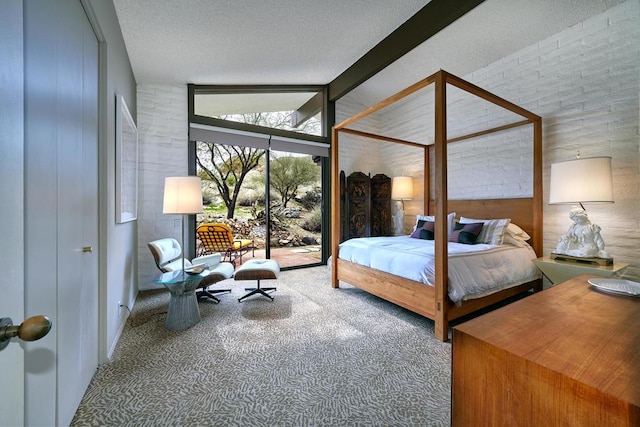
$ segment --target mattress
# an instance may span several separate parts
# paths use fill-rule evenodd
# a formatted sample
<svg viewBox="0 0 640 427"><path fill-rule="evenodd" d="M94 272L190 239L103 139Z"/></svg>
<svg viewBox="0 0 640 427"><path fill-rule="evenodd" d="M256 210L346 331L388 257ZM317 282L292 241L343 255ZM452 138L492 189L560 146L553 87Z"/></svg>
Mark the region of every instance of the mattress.
<svg viewBox="0 0 640 427"><path fill-rule="evenodd" d="M500 245L478 244L472 245L448 242L449 297L453 302L458 304L464 300L477 298L540 278L540 272L531 260L538 257L529 245L516 246L508 244ZM339 259L379 270L432 286L435 281L435 266L434 241L412 238L408 236L355 238L339 244Z"/></svg>

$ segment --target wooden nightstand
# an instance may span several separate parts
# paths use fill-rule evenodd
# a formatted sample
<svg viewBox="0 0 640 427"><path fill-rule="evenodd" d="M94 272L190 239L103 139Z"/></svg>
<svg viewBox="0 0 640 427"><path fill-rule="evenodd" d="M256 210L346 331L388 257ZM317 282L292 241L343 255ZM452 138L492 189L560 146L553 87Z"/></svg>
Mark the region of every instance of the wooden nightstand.
<svg viewBox="0 0 640 427"><path fill-rule="evenodd" d="M568 280L581 274L593 274L608 277L612 276L622 271L629 264L615 263L611 266L604 266L564 261L552 259L547 256L535 259L533 261L547 279L553 284L557 284Z"/></svg>

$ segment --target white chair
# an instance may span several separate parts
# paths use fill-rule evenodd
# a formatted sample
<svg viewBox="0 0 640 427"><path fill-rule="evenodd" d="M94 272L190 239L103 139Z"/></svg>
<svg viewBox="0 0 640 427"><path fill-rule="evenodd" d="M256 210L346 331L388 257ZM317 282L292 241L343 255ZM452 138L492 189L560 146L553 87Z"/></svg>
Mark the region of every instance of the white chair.
<svg viewBox="0 0 640 427"><path fill-rule="evenodd" d="M213 294L231 292L231 289L218 289L212 290L208 287L222 280L233 277L234 268L233 264L229 262L221 262L221 253L215 253L209 255L198 257L192 260L184 259L184 268L186 269L195 265L206 264L210 273L202 279L198 286L196 293L198 298L209 298L217 302L221 301ZM176 270L181 270L183 266L182 250L178 241L173 238L163 238L148 243L149 248L159 269L163 272L168 272Z"/></svg>

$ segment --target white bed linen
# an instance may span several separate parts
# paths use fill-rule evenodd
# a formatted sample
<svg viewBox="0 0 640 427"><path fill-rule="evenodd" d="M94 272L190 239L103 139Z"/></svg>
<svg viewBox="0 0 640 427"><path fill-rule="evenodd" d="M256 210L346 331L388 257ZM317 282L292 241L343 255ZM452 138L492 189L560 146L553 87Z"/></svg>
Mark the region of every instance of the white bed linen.
<svg viewBox="0 0 640 427"><path fill-rule="evenodd" d="M456 304L464 300L482 297L488 294L540 278L540 274L532 260L537 257L531 246L519 247L507 244L501 245L478 244L470 245L449 242L448 246L449 254L448 268L449 272L449 297ZM354 263L380 270L429 285L433 285L435 281L435 270L434 241L418 239L405 236L385 237L353 238L340 244L339 258Z"/></svg>

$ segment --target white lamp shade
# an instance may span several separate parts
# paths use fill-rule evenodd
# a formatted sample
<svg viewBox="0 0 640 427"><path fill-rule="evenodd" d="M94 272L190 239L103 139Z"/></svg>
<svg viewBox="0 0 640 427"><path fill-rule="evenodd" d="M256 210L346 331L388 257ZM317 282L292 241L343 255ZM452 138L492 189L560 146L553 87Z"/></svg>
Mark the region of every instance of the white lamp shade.
<svg viewBox="0 0 640 427"><path fill-rule="evenodd" d="M195 214L203 212L201 181L200 177L190 176L184 177L166 177L164 187L163 214Z"/></svg>
<svg viewBox="0 0 640 427"><path fill-rule="evenodd" d="M391 198L394 200L413 200L413 183L411 177L403 176L397 177L392 177L392 191Z"/></svg>
<svg viewBox="0 0 640 427"><path fill-rule="evenodd" d="M549 204L557 204L598 203L613 203L611 157L595 157L568 161L552 164L550 174L550 189Z"/></svg>

